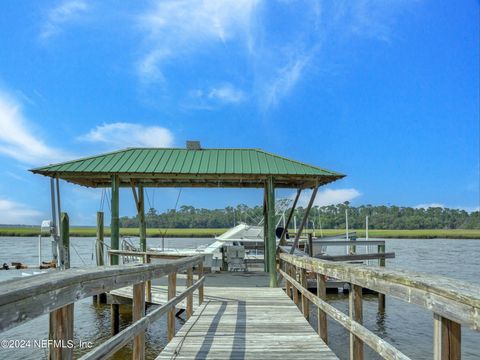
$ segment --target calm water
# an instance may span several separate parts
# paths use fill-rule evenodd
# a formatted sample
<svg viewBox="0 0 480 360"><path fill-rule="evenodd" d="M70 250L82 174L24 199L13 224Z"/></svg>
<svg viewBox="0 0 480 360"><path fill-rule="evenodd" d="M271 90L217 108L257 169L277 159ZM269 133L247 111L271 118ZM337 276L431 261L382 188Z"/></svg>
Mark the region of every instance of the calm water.
<svg viewBox="0 0 480 360"><path fill-rule="evenodd" d="M470 240L402 240L390 239L386 241L386 250L396 252L396 258L387 260L387 266L443 275L480 285L480 241ZM431 313L419 307L388 298L385 315L381 316L377 312L376 296L365 296L364 304L364 325L401 350L413 359L432 359L432 346L433 322ZM96 345L110 337L110 315L109 306L95 304L89 298L75 303L75 333L76 341L93 341ZM4 262L18 261L30 264L38 264L38 240L34 238L16 238L0 237L0 265ZM0 339L47 339L48 319L46 315L1 334ZM93 251L95 238L71 238L72 266L94 265ZM146 336L147 344L147 358L155 358L166 343L166 319L161 319L148 329ZM341 359L348 359L348 333L340 326L330 319L329 324L330 346ZM462 359L480 359L480 334L462 326ZM46 350L31 349L11 350L0 349L0 359L35 359L46 358ZM165 247L191 247L211 243L212 239L165 239ZM345 295L329 295L329 302L340 310L347 312L348 300ZM126 327L131 321L131 313L126 305L121 315L121 326ZM0 271L0 281L15 276L21 275L21 271ZM43 259L48 260L51 251L49 241L45 240L42 245ZM131 346L116 354L114 359L130 358ZM148 247L162 247L161 239L148 239ZM380 358L366 347L366 359L379 359ZM311 323L316 326L315 312L312 310ZM182 321L177 319L177 327L181 327ZM76 357L82 352L77 350Z"/></svg>

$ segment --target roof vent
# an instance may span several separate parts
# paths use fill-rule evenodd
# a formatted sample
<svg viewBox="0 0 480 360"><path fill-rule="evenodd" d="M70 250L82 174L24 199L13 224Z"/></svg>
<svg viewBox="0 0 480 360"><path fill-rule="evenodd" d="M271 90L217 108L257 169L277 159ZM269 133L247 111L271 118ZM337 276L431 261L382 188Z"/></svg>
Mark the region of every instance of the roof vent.
<svg viewBox="0 0 480 360"><path fill-rule="evenodd" d="M200 141L187 141L186 144L187 149L190 150L201 150L201 148Z"/></svg>

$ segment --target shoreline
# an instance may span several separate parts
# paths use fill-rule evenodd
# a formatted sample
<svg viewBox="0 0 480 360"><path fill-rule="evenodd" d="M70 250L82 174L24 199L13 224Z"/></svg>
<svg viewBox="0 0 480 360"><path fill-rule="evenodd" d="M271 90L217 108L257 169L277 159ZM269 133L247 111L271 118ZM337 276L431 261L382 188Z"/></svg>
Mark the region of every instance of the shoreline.
<svg viewBox="0 0 480 360"><path fill-rule="evenodd" d="M411 230L375 230L369 230L369 238L382 238L413 239L465 239L480 240L480 229L455 229L451 230L433 229ZM181 229L147 229L147 236L153 238L159 238L163 237L170 238L207 238L214 237L223 233L229 229L213 228ZM37 237L40 233L40 229L36 228L10 227L0 228L0 237ZM96 229L93 227L86 228L72 227L70 230L70 237L96 237ZM322 232L324 237L343 235L345 231L344 229L326 229L321 231L317 229L314 234L319 238ZM130 236L134 237L138 236L139 232L138 228L120 228L120 236ZM351 229L350 232L356 232L359 238L365 238L365 229ZM105 228L105 237L110 237L110 232L109 228ZM49 236L44 233L43 236Z"/></svg>

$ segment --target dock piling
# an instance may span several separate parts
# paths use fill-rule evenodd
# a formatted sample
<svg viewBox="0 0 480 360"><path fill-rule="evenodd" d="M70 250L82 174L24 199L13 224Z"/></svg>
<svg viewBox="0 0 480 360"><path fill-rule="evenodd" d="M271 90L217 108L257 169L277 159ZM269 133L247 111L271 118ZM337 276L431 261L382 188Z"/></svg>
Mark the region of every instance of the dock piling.
<svg viewBox="0 0 480 360"><path fill-rule="evenodd" d="M434 353L434 360L457 360L461 359L461 325L458 323L434 313L434 337L433 341Z"/></svg>
<svg viewBox="0 0 480 360"><path fill-rule="evenodd" d="M319 307L317 307L317 317L318 325L317 323L318 330L318 334L327 345L328 343L328 339L327 318L326 313ZM317 274L317 297L326 302L326 283L327 279L325 275Z"/></svg>
<svg viewBox="0 0 480 360"><path fill-rule="evenodd" d="M362 291L362 287L354 284L350 284L351 286L349 293L349 315L351 319L359 324L363 324L363 312ZM350 360L363 360L364 356L363 347L363 341L354 334L350 332Z"/></svg>
<svg viewBox="0 0 480 360"><path fill-rule="evenodd" d="M386 303L385 294L379 292L378 295L378 311L381 315L385 313L385 309ZM385 253L385 244L381 245L378 245L378 249L377 252L380 253ZM379 266L384 267L385 267L386 262L385 258L380 258L379 261Z"/></svg>
<svg viewBox="0 0 480 360"><path fill-rule="evenodd" d="M66 344L70 341L73 341L74 315L74 304L72 303L51 312L49 318L49 339L50 339L56 342L61 341ZM63 256L60 262L64 264L63 270L70 268L69 239L69 219L68 214L62 213L60 222L61 244ZM49 346L49 351L48 356L49 360L72 359L73 355L73 348L53 346L53 344Z"/></svg>
<svg viewBox="0 0 480 360"><path fill-rule="evenodd" d="M132 321L135 322L142 319L145 315L145 283L141 282L143 283L134 284L133 289L133 302L132 317ZM145 331L141 330L134 338L133 347L133 360L144 360L145 356Z"/></svg>
<svg viewBox="0 0 480 360"><path fill-rule="evenodd" d="M193 294L189 294L187 297L186 314L186 319L188 320L191 316L193 312ZM187 272L186 287L188 288L192 286L193 284L193 269L188 267Z"/></svg>
<svg viewBox="0 0 480 360"><path fill-rule="evenodd" d="M176 311L174 306L168 311L167 328L167 337L168 341L172 340L175 334L175 315ZM173 299L176 295L176 272L173 272L168 275L168 300L169 300Z"/></svg>

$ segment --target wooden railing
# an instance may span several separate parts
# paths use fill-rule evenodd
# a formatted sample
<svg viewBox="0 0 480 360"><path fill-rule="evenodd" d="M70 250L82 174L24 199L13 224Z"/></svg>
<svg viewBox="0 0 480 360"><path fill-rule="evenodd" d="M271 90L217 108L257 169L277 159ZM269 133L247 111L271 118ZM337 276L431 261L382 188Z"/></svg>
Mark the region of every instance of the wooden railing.
<svg viewBox="0 0 480 360"><path fill-rule="evenodd" d="M286 292L300 306L299 292L301 296L301 308L305 317L309 316L309 301L317 307L318 329L321 338L328 344L327 314L350 332L350 359L362 360L364 343L386 359L410 359L410 358L363 326L362 289L367 288L392 297L420 306L433 312L434 340L433 338L434 360L461 359L461 325L466 325L476 331L480 331L480 287L448 278L405 271L387 269L380 267L347 264L280 253L279 271L286 281ZM333 278L350 283L349 302L349 315L345 314L326 302L326 277ZM307 272L315 274L317 279L317 294L310 293L306 285Z"/></svg>
<svg viewBox="0 0 480 360"><path fill-rule="evenodd" d="M143 264L131 266L110 266L77 268L52 272L42 275L10 280L0 283L0 333L44 314L50 314L50 331L54 341L73 341L73 304L81 299L123 287L133 285L133 323L117 334L82 357L82 359L105 359L112 355L127 343L133 339L134 343L133 352L133 359L143 359L145 350L145 331L151 323L168 312L168 342L173 338L175 329L175 306L187 297L186 315L188 319L193 313L193 292L199 289L199 304L203 303L203 255L174 260L165 264ZM168 276L168 302L145 315L145 283L153 279ZM73 347L54 348L52 343L49 354L50 359L72 359ZM181 294L176 295L176 274L183 271L187 271L187 281L186 288ZM193 284L193 270L195 266L198 271L198 280Z"/></svg>
<svg viewBox="0 0 480 360"><path fill-rule="evenodd" d="M143 260L143 263L151 263L151 259L157 259L170 260L189 257L182 254L168 253L164 253L149 251L143 252L139 251L135 251L115 250L110 249L108 252L109 259L109 263L112 264L112 259L114 256L127 257L137 257ZM152 301L151 281L146 281L146 286L145 290L146 294L146 298L148 302ZM204 269L203 266L203 262L198 263L198 271L203 274ZM199 295L203 302L203 287L199 287ZM192 274L187 272L187 286L191 278Z"/></svg>

